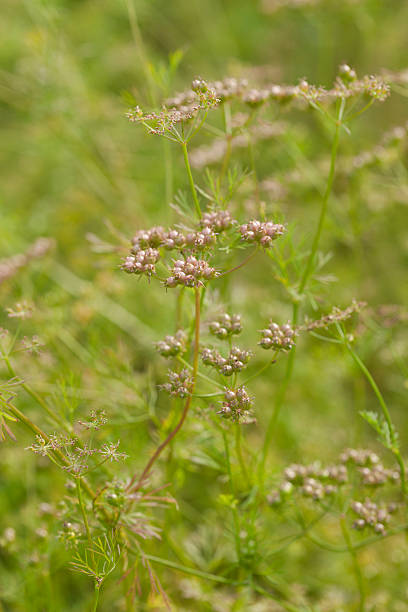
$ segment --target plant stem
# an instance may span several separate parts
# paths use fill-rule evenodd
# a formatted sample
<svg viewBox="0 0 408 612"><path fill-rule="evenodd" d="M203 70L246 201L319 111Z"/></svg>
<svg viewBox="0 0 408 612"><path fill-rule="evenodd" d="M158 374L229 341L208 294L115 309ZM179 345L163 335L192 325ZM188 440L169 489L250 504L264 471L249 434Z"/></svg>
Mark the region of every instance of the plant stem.
<svg viewBox="0 0 408 612"><path fill-rule="evenodd" d="M237 558L238 563L241 557L239 531L240 532L239 522L239 518L237 510L235 504L236 500L235 493L235 489L233 481L232 474L228 441L226 430L222 429L222 433L224 444L226 463L228 476L229 478L231 495L233 496L231 508L233 516L234 528L235 542Z"/></svg>
<svg viewBox="0 0 408 612"><path fill-rule="evenodd" d="M220 278L241 268L245 265L256 255L258 250L256 249L250 253L241 263L231 269L228 270L219 274L217 278Z"/></svg>
<svg viewBox="0 0 408 612"><path fill-rule="evenodd" d="M187 143L183 141L181 144L187 173L192 194L197 215L200 220L202 218L202 214L198 198L197 192L192 174L188 156L187 147Z"/></svg>
<svg viewBox="0 0 408 612"><path fill-rule="evenodd" d="M335 167L338 149L342 115L344 110L344 100L342 100L339 111L332 146L330 168L325 192L323 198L318 224L314 237L311 250L301 279L298 291L300 295L304 292L311 273L319 244L326 216L329 198L331 194L335 173Z"/></svg>
<svg viewBox="0 0 408 612"><path fill-rule="evenodd" d="M42 397L35 392L30 386L23 382L22 382L21 386L47 413L51 418L68 432L71 433L72 429L52 410L42 398ZM19 378L18 377L11 363L8 355L2 351L2 356L5 363L9 372L10 376Z"/></svg>
<svg viewBox="0 0 408 612"><path fill-rule="evenodd" d="M365 593L364 582L356 551L354 549L350 535L348 529L344 516L340 518L340 523L343 535L352 560L358 589L359 593L359 606L358 608L359 612L364 612L365 608Z"/></svg>
<svg viewBox="0 0 408 612"><path fill-rule="evenodd" d="M96 587L95 589L95 593L93 605L92 612L96 612L98 607L99 598L100 588Z"/></svg>
<svg viewBox="0 0 408 612"><path fill-rule="evenodd" d="M83 519L84 524L87 537L89 546L91 547L92 545L92 540L87 517L82 497L82 494L80 481L77 477L76 482L76 483L78 502Z"/></svg>
<svg viewBox="0 0 408 612"><path fill-rule="evenodd" d="M331 150L331 159L329 173L321 207L319 218L310 253L300 280L298 289L299 299L293 303L292 326L295 327L298 321L300 302L301 297L305 290L312 271L314 262L317 252L326 216L329 200L332 190L334 179L340 132L345 103L343 99L339 106L334 137ZM261 490L263 485L267 457L280 411L285 399L288 386L292 375L296 350L294 346L289 353L286 370L283 381L277 396L275 406L267 427L265 438L259 465L259 478Z"/></svg>
<svg viewBox="0 0 408 612"><path fill-rule="evenodd" d="M250 486L250 481L244 458L242 452L241 437L242 439L241 431L241 427L239 423L234 423L235 435L235 446L238 459L241 469L243 475L245 479L247 486Z"/></svg>
<svg viewBox="0 0 408 612"><path fill-rule="evenodd" d="M377 385L373 377L365 365L356 353L343 335L345 347L358 367L359 367L367 379L377 398L381 407L383 416L387 424L390 435L392 445L391 452L393 453L400 468L401 490L404 497L407 495L406 475L405 466L398 447L395 432L390 413L382 394Z"/></svg>
<svg viewBox="0 0 408 612"><path fill-rule="evenodd" d="M219 177L219 184L221 185L228 167L231 154L232 144L231 114L230 104L227 102L223 104L224 116L224 121L226 144L226 148L224 157Z"/></svg>
<svg viewBox="0 0 408 612"><path fill-rule="evenodd" d="M45 442L49 443L50 439L47 434L36 425L23 413L17 408L11 404L8 405L9 409L12 414L21 422L35 435L41 436ZM84 478L79 478L82 487L86 492L90 498L94 499L96 498L96 494ZM53 450L54 453L60 460L64 465L69 465L69 461L59 448Z"/></svg>
<svg viewBox="0 0 408 612"><path fill-rule="evenodd" d="M163 451L171 442L181 428L186 418L190 408L196 383L198 367L199 353L200 329L200 302L201 294L200 289L196 287L195 290L195 323L194 328L195 332L194 339L194 347L192 373L192 384L190 392L185 403L181 417L176 426L158 447L148 462L141 475L135 485L136 475L133 476L127 488L129 491L132 487L136 490L139 488L150 472L153 465Z"/></svg>
<svg viewBox="0 0 408 612"><path fill-rule="evenodd" d="M245 584L246 583L234 581L224 577L194 569L186 566L184 566L169 560L146 554L142 555L148 560L162 565L182 572L188 574L212 581L236 586Z"/></svg>

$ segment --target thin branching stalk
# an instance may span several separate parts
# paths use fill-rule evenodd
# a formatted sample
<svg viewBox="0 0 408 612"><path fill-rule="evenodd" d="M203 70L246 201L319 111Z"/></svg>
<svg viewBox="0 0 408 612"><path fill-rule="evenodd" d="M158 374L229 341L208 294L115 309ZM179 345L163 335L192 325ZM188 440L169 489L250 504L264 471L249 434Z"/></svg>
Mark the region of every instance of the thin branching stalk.
<svg viewBox="0 0 408 612"><path fill-rule="evenodd" d="M29 395L38 403L54 422L55 422L68 432L72 434L72 428L65 422L50 408L45 400L28 385L23 381L21 386L26 392ZM2 351L2 356L11 377L18 377L17 373L12 365L8 355Z"/></svg>
<svg viewBox="0 0 408 612"><path fill-rule="evenodd" d="M359 603L358 612L364 612L365 608L365 590L364 581L362 573L357 554L354 548L348 529L346 521L343 515L340 520L341 529L349 552L352 560L357 586L359 594Z"/></svg>
<svg viewBox="0 0 408 612"><path fill-rule="evenodd" d="M355 363L361 370L368 381L378 400L381 408L384 419L387 424L390 435L392 446L391 451L394 455L400 469L401 489L402 494L405 498L407 494L406 472L404 463L399 449L397 445L397 440L394 427L389 410L382 394L371 373L351 346L343 334L345 347Z"/></svg>
<svg viewBox="0 0 408 612"><path fill-rule="evenodd" d="M188 414L191 405L197 377L199 353L200 331L200 316L201 292L199 288L195 288L195 326L193 362L192 371L192 383L190 392L185 403L181 417L176 426L158 447L148 462L137 482L136 481L136 476L133 476L128 486L128 491L132 488L138 489L146 479L150 472L153 465L163 451L170 443L180 430Z"/></svg>
<svg viewBox="0 0 408 612"><path fill-rule="evenodd" d="M89 546L93 545L92 544L92 540L87 517L82 497L81 485L79 479L76 479L76 483L78 502L83 519Z"/></svg>
<svg viewBox="0 0 408 612"><path fill-rule="evenodd" d="M235 544L237 557L238 563L241 556L240 535L239 537L240 529L239 519L238 512L236 506L236 501L235 488L232 473L228 440L226 429L222 429L222 433L224 444L225 455L227 471L229 479L230 489L232 498L231 510L232 510L234 526L234 532Z"/></svg>
<svg viewBox="0 0 408 612"><path fill-rule="evenodd" d="M200 204L198 198L197 192L192 174L191 168L190 166L187 148L187 142L183 141L181 143L185 165L189 181L191 191L196 211L198 218L201 219L202 215Z"/></svg>
<svg viewBox="0 0 408 612"><path fill-rule="evenodd" d="M45 442L50 443L50 437L42 430L22 412L12 404L9 404L9 409L12 414L30 430L33 434L41 437ZM96 494L84 478L79 478L78 480L84 490L93 501L97 496ZM68 466L69 462L67 458L60 449L56 448L52 451L64 466ZM48 455L50 459L52 459L50 455Z"/></svg>
<svg viewBox="0 0 408 612"><path fill-rule="evenodd" d="M229 163L231 155L232 147L232 138L231 115L231 111L230 104L226 101L223 106L224 116L224 121L226 144L226 149L222 163L221 169L219 177L219 184L221 185L225 176Z"/></svg>
<svg viewBox="0 0 408 612"><path fill-rule="evenodd" d="M95 590L93 605L92 612L96 612L98 607L99 600L100 588L96 587Z"/></svg>
<svg viewBox="0 0 408 612"><path fill-rule="evenodd" d="M256 249L250 253L241 263L231 269L228 270L218 275L218 278L225 276L243 267L257 254L258 250L259 249Z"/></svg>
<svg viewBox="0 0 408 612"><path fill-rule="evenodd" d="M300 300L306 288L312 272L327 212L328 204L332 190L334 180L336 163L342 119L345 106L345 101L343 100L339 103L338 114L331 151L331 157L329 173L326 187L322 202L318 223L314 237L310 253L300 280L298 291L299 299L293 303L292 326L295 327L298 321L300 304ZM266 432L259 465L259 478L262 489L264 479L265 467L268 453L281 408L285 400L286 394L292 375L296 350L294 346L289 353L285 374L279 391L276 398L275 406L268 424Z"/></svg>
<svg viewBox="0 0 408 612"><path fill-rule="evenodd" d="M250 486L250 480L249 476L244 457L243 458L241 439L242 439L241 426L238 422L234 424L235 434L235 447L237 456L243 476L247 485Z"/></svg>

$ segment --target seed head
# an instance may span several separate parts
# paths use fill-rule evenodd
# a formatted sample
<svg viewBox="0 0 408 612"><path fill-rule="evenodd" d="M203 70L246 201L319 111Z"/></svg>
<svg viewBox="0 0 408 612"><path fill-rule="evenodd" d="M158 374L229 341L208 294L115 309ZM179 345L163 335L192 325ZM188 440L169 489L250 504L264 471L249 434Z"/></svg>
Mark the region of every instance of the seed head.
<svg viewBox="0 0 408 612"><path fill-rule="evenodd" d="M188 369L184 369L179 372L171 371L168 372L168 382L159 387L171 395L179 397L184 398L191 393L192 386L193 384L193 380L189 373Z"/></svg>
<svg viewBox="0 0 408 612"><path fill-rule="evenodd" d="M240 230L241 236L244 241L258 244L264 248L267 248L271 246L273 241L284 233L285 229L283 225L270 222L261 222L257 220L253 220L248 223L240 226Z"/></svg>
<svg viewBox="0 0 408 612"><path fill-rule="evenodd" d="M149 247L156 248L161 245L166 234L164 228L160 226L155 226L147 230L139 230L135 235L132 240L132 244L136 252L137 250Z"/></svg>
<svg viewBox="0 0 408 612"><path fill-rule="evenodd" d="M197 250L202 250L211 246L216 243L216 235L213 230L209 227L204 227L201 231L195 232L190 233L186 235L186 245L190 248Z"/></svg>
<svg viewBox="0 0 408 612"><path fill-rule="evenodd" d="M245 368L252 354L250 351L241 350L240 348L235 346L231 348L230 352L227 358L225 358L215 349L211 349L207 348L203 349L201 356L204 364L214 367L218 371L225 376L230 376L237 372L238 372Z"/></svg>
<svg viewBox="0 0 408 612"><path fill-rule="evenodd" d="M267 350L271 348L275 350L280 350L289 351L295 344L295 339L297 332L293 329L289 323L279 326L277 323L271 322L267 328L261 330L262 337L259 343L261 347Z"/></svg>
<svg viewBox="0 0 408 612"><path fill-rule="evenodd" d="M241 386L234 389L229 388L225 388L224 397L221 410L217 413L224 417L238 423L245 423L252 422L247 418L250 416L250 412L253 405L253 402L244 386Z"/></svg>
<svg viewBox="0 0 408 612"><path fill-rule="evenodd" d="M155 346L158 352L164 357L173 357L184 353L186 349L186 333L182 330L178 330L174 336L167 335L163 340L158 342Z"/></svg>
<svg viewBox="0 0 408 612"><path fill-rule="evenodd" d="M230 315L225 313L218 317L215 321L211 321L209 324L210 333L214 335L220 339L225 339L233 335L237 335L241 333L242 329L241 316L237 314Z"/></svg>
<svg viewBox="0 0 408 612"><path fill-rule="evenodd" d="M164 283L166 287L173 288L179 285L190 287L199 287L204 285L204 282L215 278L218 274L215 269L210 266L205 260L195 258L194 256L190 256L183 260L175 260L174 259L170 277L167 278Z"/></svg>
<svg viewBox="0 0 408 612"><path fill-rule="evenodd" d="M340 458L341 463L345 463L350 462L360 466L370 465L374 465L379 463L379 458L377 454L373 452L369 449L359 449L347 448L341 453Z"/></svg>
<svg viewBox="0 0 408 612"><path fill-rule="evenodd" d="M364 502L354 501L351 504L352 511L359 517L353 524L353 528L356 529L361 530L367 527L371 528L376 533L382 535L386 534L385 526L391 519L389 507L379 506L374 502L367 498Z"/></svg>
<svg viewBox="0 0 408 612"><path fill-rule="evenodd" d="M150 277L155 274L156 270L155 265L160 258L160 252L155 248L150 248L138 250L132 249L133 253L124 259L121 268L128 273L133 273L137 275L142 275L144 274Z"/></svg>
<svg viewBox="0 0 408 612"><path fill-rule="evenodd" d="M203 228L207 228L212 230L213 232L218 233L228 230L235 222L228 211L219 210L221 211L206 212L204 213L200 223Z"/></svg>

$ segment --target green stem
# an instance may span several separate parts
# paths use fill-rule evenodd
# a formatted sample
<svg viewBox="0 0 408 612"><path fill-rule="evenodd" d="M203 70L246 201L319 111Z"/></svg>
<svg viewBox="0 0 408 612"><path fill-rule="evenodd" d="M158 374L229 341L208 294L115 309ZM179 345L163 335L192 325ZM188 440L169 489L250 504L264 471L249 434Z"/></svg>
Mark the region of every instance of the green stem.
<svg viewBox="0 0 408 612"><path fill-rule="evenodd" d="M48 435L36 425L23 413L17 408L9 403L9 409L12 414L21 422L35 435L41 436L41 437L45 442L50 443L50 439ZM96 498L96 494L84 478L79 478L82 487L86 492L90 498L94 499ZM57 448L52 451L60 460L64 465L69 465L69 461L59 448ZM107 516L104 510L103 513ZM48 455L51 460L53 459Z"/></svg>
<svg viewBox="0 0 408 612"><path fill-rule="evenodd" d="M201 379L211 383L211 385L217 386L222 389L224 389L224 385L207 376L201 372L197 371L196 376ZM192 370L192 366L183 358L179 356L178 355L177 359L179 362L189 369Z"/></svg>
<svg viewBox="0 0 408 612"><path fill-rule="evenodd" d="M72 434L72 429L56 414L54 412L47 404L30 386L23 382L22 382L21 386L44 410L51 418L68 432ZM5 363L9 372L10 376L14 377L18 377L16 372L13 367L10 361L9 357L6 353L2 352L2 356Z"/></svg>
<svg viewBox="0 0 408 612"><path fill-rule="evenodd" d="M89 546L91 547L92 545L92 540L87 517L83 501L80 480L76 478L76 483L78 502L83 519L84 524L87 537Z"/></svg>
<svg viewBox="0 0 408 612"><path fill-rule="evenodd" d="M241 469L243 475L245 480L248 487L250 486L250 480L245 462L242 452L242 448L241 441L242 438L241 427L239 423L234 423L235 435L235 446L238 459Z"/></svg>
<svg viewBox="0 0 408 612"><path fill-rule="evenodd" d="M365 365L342 334L345 342L345 346L347 350L356 364L361 370L368 381L378 400L385 420L387 424L390 435L392 446L391 451L395 457L400 469L401 487L402 494L405 497L407 493L406 476L405 466L398 447L396 438L394 425L393 425L390 413L382 394L373 377Z"/></svg>
<svg viewBox="0 0 408 612"><path fill-rule="evenodd" d="M181 142L186 169L192 194L197 215L200 220L202 218L202 214L198 198L197 192L192 174L188 156L187 147L187 142Z"/></svg>
<svg viewBox="0 0 408 612"><path fill-rule="evenodd" d="M226 431L222 428L222 433L224 444L226 462L227 470L228 475L230 484L230 489L232 497L232 503L231 508L233 516L235 543L238 563L241 557L240 541L239 532L240 534L239 518L236 506L235 505L236 501L235 490L232 474L230 459L230 455L227 435Z"/></svg>
<svg viewBox="0 0 408 612"><path fill-rule="evenodd" d="M298 288L299 300L305 290L312 271L320 240L326 216L329 200L332 190L334 179L340 132L345 103L343 99L339 106L331 152L331 159L329 173L321 207L318 223L314 237L310 253L305 266ZM265 438L259 465L259 474L260 486L262 490L264 479L266 462L273 435L280 411L285 399L287 390L293 371L296 348L293 347L289 355L285 375L279 392L277 395L275 406L267 427ZM298 321L300 301L296 301L293 305L292 322L292 326L295 327Z"/></svg>
<svg viewBox="0 0 408 612"><path fill-rule="evenodd" d="M95 589L95 593L93 605L92 612L96 612L98 607L99 598L100 588L96 587Z"/></svg>
<svg viewBox="0 0 408 612"><path fill-rule="evenodd" d="M249 130L247 135L248 143L248 149L250 161L250 164L253 176L255 193L255 199L258 206L260 201L260 196L259 181L255 161L255 157L253 144L250 131Z"/></svg>
<svg viewBox="0 0 408 612"><path fill-rule="evenodd" d="M246 584L244 583L230 580L230 579L219 576L198 570L185 566L179 564L169 560L160 558L152 555L142 554L148 560L162 565L182 572L188 574L201 578L220 583L232 585L236 586Z"/></svg>
<svg viewBox="0 0 408 612"><path fill-rule="evenodd" d="M242 384L243 385L244 385L258 377L273 364L275 363L278 353L278 351L276 351L273 356L271 360L267 362L255 373L247 378Z"/></svg>
<svg viewBox="0 0 408 612"><path fill-rule="evenodd" d="M303 293L305 289L311 273L318 248L326 216L329 198L331 194L334 180L336 160L337 156L342 116L344 109L344 100L342 100L340 105L331 152L331 157L330 168L325 192L323 198L318 224L314 237L311 250L301 279L298 291L299 295Z"/></svg>
<svg viewBox="0 0 408 612"><path fill-rule="evenodd" d="M359 606L358 608L359 612L364 612L365 608L365 593L364 582L356 551L354 549L353 545L348 529L345 518L343 516L340 520L341 529L349 552L352 559L353 566L356 579L357 586L359 593Z"/></svg>

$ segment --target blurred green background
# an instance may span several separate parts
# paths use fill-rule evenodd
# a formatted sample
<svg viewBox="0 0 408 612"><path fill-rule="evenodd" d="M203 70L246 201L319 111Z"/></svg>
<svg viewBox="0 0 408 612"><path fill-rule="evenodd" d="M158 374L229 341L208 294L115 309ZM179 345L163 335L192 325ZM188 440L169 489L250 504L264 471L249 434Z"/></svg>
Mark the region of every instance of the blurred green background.
<svg viewBox="0 0 408 612"><path fill-rule="evenodd" d="M0 258L23 252L39 235L55 238L55 251L0 284L0 324L15 332L16 322L7 319L5 309L26 298L35 305L34 317L21 325L21 335L38 334L47 344L40 358L22 357L16 371L64 411L82 415L95 406L108 410L112 434L130 455L127 470L142 466L152 447L148 423L153 416L165 417L166 403L157 396L156 384L163 379L164 366L152 351L152 344L174 329L175 299L154 283L138 282L118 271L119 254L96 253L97 239L116 245L141 228L175 219L169 204L178 190L187 188L180 152L127 122L125 114L132 97L145 108L158 105L168 94L185 89L196 75L210 80L230 76L247 77L254 85L273 82L294 84L301 78L330 87L340 63L348 62L360 75L403 70L406 66L407 0L328 0L297 6L278 6L271 0L98 0L2 0L0 26L0 207ZM366 113L341 140L339 170L321 249L332 256L322 271L325 283L317 304L326 312L333 305L347 306L352 298L367 300L374 313L380 304L398 304L405 311L408 295L407 154L406 137L380 161L359 172L352 171L354 157L375 147L386 130L406 123L408 88L398 85L389 100ZM86 610L88 605L87 582L65 570L67 557L54 538L41 539L35 531L43 522L54 536L57 528L38 511L41 502L57 503L63 493L64 478L22 449L32 441L29 434L17 427L18 444L7 442L0 449L2 528L12 527L17 533L10 550L0 556L0 610ZM343 446L376 444L373 434L357 415L358 409L372 409L374 398L354 366L337 347L304 338L299 343L296 370L272 455L271 476L292 460L332 459ZM268 212L281 215L289 225L294 243L303 251L310 242L326 180L331 132L314 113L288 109L267 113L268 120L285 122L282 135L260 144L255 155L259 181L274 180L282 187L278 194L262 193ZM176 452L175 493L182 511L173 513L172 539L184 542L189 557L205 571L217 571L222 555L215 543L220 526L209 501L223 491L207 458L214 444L200 423L195 423ZM358 347L387 398L401 433L402 449L407 448L407 322L389 326L374 316ZM242 313L246 322L243 343L254 347L256 332L271 315L283 323L291 314L290 302L264 259L238 276L212 298L221 304L230 290L232 309ZM290 584L307 582L307 598L319 602L331 588L349 591L348 576L340 589L341 558L329 565L305 543L276 561L275 571L284 575ZM365 560L376 600L374 610L406 611L406 550L400 545ZM165 581L180 610L250 610L247 599L239 608L232 594L223 593L220 604L208 593L192 603L185 594L187 585L171 584L171 575ZM254 449L258 446L285 363L256 383L258 429L247 434ZM19 405L48 430L52 427L23 394ZM116 587L112 587L100 609L124 609ZM251 180L247 180L240 195L242 209L251 215ZM247 151L236 151L233 157L241 169L250 166ZM329 604L312 610L348 610L347 604ZM211 142L208 136L200 136L195 144ZM307 577L301 575L305 562L311 569ZM163 609L157 600L145 609ZM198 183L205 173L194 171Z"/></svg>

